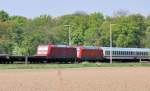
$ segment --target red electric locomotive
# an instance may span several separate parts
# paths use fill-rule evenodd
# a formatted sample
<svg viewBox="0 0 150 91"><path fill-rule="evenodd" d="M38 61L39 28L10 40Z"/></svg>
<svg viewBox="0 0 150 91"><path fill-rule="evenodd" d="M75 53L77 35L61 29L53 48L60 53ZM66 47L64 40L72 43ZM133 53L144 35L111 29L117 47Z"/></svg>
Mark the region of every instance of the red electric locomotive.
<svg viewBox="0 0 150 91"><path fill-rule="evenodd" d="M89 46L90 47L86 46L79 46L81 47L77 47L77 57L80 62L83 61L89 61L94 62L99 61L103 59L103 50L102 49L98 47L95 47L91 46L93 47Z"/></svg>
<svg viewBox="0 0 150 91"><path fill-rule="evenodd" d="M37 56L45 56L46 57L48 62L61 62L59 63L66 62L64 63L70 62L74 62L77 57L77 53L76 48L70 46L64 45L55 45L49 44L47 45L39 45L37 51Z"/></svg>

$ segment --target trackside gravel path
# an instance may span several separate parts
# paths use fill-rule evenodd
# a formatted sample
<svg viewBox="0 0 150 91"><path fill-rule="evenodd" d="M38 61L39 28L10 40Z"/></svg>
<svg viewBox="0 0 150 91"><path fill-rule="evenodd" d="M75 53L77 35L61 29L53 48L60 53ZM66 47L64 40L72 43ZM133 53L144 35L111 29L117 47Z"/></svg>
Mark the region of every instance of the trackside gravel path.
<svg viewBox="0 0 150 91"><path fill-rule="evenodd" d="M121 67L108 68L104 68L100 67L101 68L87 68L67 69L33 69L29 70L23 69L18 70L14 69L0 70L0 91L150 91L150 68L142 67L135 67L137 68L129 67L125 67L121 68Z"/></svg>

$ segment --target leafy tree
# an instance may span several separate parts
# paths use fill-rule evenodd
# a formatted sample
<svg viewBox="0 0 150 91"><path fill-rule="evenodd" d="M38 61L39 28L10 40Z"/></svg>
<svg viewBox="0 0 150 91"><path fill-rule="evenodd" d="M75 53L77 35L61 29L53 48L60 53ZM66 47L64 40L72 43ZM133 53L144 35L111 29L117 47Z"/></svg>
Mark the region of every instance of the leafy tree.
<svg viewBox="0 0 150 91"><path fill-rule="evenodd" d="M0 21L3 22L8 20L9 18L9 17L8 13L2 10L0 12Z"/></svg>
<svg viewBox="0 0 150 91"><path fill-rule="evenodd" d="M88 28L85 32L85 37L84 35L85 41L85 45L100 45L101 35L101 29L100 31L101 25L102 25L104 21L104 17L103 14L99 13L94 13L89 15L88 24Z"/></svg>
<svg viewBox="0 0 150 91"><path fill-rule="evenodd" d="M21 16L9 16L6 11L1 10L0 13L0 53L6 53L18 55L33 55L36 53L36 49L39 44L46 44L50 43L57 44L68 44L68 27L63 26L66 25L71 25L71 44L74 45L88 45L105 46L109 46L110 40L109 42L110 34L110 24L113 24L112 29L113 47L149 47L149 36L150 18L149 16L145 18L145 17L139 14L132 14L128 15L128 12L127 12L123 10L116 12L116 15L112 17L107 15L105 16L101 13L96 12L91 14L88 14L84 12L80 11L78 11L72 14L69 14L53 18L49 15L42 15L38 17L31 19Z"/></svg>
<svg viewBox="0 0 150 91"><path fill-rule="evenodd" d="M51 26L52 20L51 16L47 15L40 15L40 16L35 18L32 20L32 24L33 24L38 27L49 26Z"/></svg>
<svg viewBox="0 0 150 91"><path fill-rule="evenodd" d="M12 44L13 46L12 37L12 30L14 26L11 22L0 22L0 35L1 33L0 40L0 45L2 48L0 49L2 49L6 52L4 53L8 53L11 54L12 50Z"/></svg>
<svg viewBox="0 0 150 91"><path fill-rule="evenodd" d="M9 20L12 22L13 22L17 25L15 26L23 26L27 24L28 23L28 19L26 17L18 16L11 16Z"/></svg>
<svg viewBox="0 0 150 91"><path fill-rule="evenodd" d="M148 27L145 33L145 37L144 35L143 40L142 42L144 46L145 47L150 48L150 28Z"/></svg>

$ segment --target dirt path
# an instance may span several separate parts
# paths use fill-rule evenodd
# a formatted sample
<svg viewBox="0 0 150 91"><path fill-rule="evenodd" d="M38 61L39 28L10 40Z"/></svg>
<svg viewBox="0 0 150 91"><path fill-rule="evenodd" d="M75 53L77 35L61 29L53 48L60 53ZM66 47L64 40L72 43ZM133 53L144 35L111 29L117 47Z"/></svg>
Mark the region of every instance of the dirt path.
<svg viewBox="0 0 150 91"><path fill-rule="evenodd" d="M45 69L39 70L0 70L0 91L150 91L150 68L144 68L141 67L137 68L93 68L73 69L65 69L49 70L50 69L43 70Z"/></svg>

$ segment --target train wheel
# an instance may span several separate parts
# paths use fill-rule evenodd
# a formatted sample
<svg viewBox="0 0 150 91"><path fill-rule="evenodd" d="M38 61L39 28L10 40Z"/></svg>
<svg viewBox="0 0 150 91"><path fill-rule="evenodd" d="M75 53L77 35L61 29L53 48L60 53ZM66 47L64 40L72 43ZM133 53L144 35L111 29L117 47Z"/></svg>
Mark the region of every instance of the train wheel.
<svg viewBox="0 0 150 91"><path fill-rule="evenodd" d="M12 64L15 62L11 61L9 62Z"/></svg>

